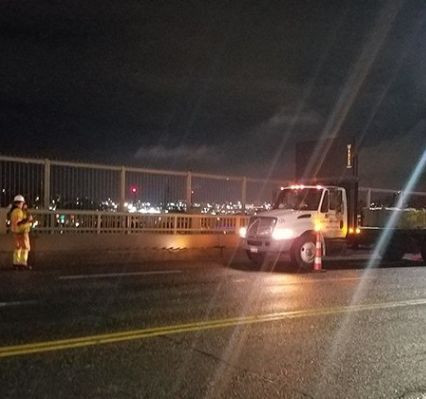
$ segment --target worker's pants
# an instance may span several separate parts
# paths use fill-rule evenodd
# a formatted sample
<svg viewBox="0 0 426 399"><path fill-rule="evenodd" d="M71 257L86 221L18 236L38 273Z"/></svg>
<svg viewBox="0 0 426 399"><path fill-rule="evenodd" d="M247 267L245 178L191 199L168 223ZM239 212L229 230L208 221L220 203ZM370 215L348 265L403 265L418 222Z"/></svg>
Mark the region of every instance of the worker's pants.
<svg viewBox="0 0 426 399"><path fill-rule="evenodd" d="M28 261L28 257L30 249L30 244L29 233L15 233L14 235L15 245L13 255L13 265L21 265L26 266Z"/></svg>

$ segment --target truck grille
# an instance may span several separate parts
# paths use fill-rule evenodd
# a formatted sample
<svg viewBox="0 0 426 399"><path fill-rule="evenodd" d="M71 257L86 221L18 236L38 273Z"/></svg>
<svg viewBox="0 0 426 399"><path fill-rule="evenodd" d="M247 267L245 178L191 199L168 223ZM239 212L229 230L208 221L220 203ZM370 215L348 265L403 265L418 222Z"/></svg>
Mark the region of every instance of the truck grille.
<svg viewBox="0 0 426 399"><path fill-rule="evenodd" d="M272 217L252 217L250 220L247 231L247 236L251 238L267 238L271 237L274 228L277 221L277 219Z"/></svg>

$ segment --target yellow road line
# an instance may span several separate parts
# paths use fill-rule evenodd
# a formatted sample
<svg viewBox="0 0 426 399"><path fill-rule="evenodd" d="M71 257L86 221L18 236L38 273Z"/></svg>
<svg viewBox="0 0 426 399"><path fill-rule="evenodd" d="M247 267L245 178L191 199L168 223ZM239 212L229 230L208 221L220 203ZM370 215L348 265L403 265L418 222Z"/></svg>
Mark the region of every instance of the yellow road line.
<svg viewBox="0 0 426 399"><path fill-rule="evenodd" d="M288 319L332 315L345 313L367 311L388 309L412 306L426 305L426 298L393 302L322 308L281 312L259 315L252 315L233 318L201 321L189 323L126 331L73 338L9 346L0 347L0 358L12 357L16 356L92 346L142 339L159 336L215 329L277 321Z"/></svg>

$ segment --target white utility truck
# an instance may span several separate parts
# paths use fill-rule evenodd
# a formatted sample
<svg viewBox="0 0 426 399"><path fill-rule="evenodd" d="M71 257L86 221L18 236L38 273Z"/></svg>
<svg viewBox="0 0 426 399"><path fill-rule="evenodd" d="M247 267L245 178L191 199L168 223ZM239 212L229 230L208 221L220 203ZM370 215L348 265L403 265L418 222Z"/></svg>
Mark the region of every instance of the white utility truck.
<svg viewBox="0 0 426 399"><path fill-rule="evenodd" d="M240 229L240 235L243 240L243 245L250 259L257 264L262 263L268 253L277 256L283 253L289 254L293 263L301 268L311 270L314 262L317 232L319 232L322 245L322 252L324 256L334 244L356 248L360 245L365 246L373 246L384 232L389 235L389 244L382 251L383 257L390 260L400 260L406 252L420 251L426 262L426 210L412 210L410 224L398 223L390 228L386 223L373 223L379 213L401 212L399 220L407 213L400 209L394 209L388 212L384 209L358 209L358 182L354 179L330 184L318 184L294 185L281 189L272 210L261 213L250 218L248 225ZM413 218L413 212L417 212Z"/></svg>

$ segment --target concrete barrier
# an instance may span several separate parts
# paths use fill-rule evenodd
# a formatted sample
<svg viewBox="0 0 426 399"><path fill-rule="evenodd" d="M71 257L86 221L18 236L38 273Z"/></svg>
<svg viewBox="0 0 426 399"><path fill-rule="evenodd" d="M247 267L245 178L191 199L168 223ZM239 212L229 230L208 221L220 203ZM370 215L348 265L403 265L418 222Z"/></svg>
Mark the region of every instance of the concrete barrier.
<svg viewBox="0 0 426 399"><path fill-rule="evenodd" d="M185 235L149 233L127 234L70 234L31 234L31 240L32 250L30 256L30 260L34 267L39 269L48 267L65 265L69 266L76 265L101 265L115 263L132 263L152 261L157 262L190 261L218 261L226 264L236 253L240 257L239 238L236 234L229 235L211 234L189 234ZM0 268L10 268L13 248L13 238L11 234L1 234L0 239Z"/></svg>

